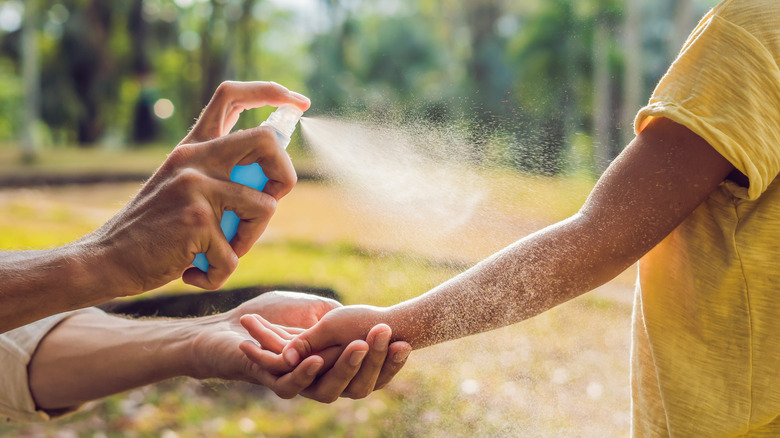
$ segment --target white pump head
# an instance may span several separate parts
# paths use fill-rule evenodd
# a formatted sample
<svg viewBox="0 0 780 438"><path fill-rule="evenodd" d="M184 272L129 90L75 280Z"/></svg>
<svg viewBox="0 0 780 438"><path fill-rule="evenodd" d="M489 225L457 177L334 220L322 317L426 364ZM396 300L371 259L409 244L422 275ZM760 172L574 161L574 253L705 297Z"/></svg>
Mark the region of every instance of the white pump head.
<svg viewBox="0 0 780 438"><path fill-rule="evenodd" d="M290 104L285 104L278 107L261 125L262 126L267 125L272 127L285 137L289 138L295 129L296 125L304 113L297 106Z"/></svg>

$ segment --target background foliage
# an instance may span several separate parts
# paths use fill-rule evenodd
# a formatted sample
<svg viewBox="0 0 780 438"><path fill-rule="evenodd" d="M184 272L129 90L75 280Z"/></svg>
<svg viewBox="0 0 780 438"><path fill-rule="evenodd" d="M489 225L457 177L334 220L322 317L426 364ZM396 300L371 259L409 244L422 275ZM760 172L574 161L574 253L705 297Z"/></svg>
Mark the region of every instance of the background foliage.
<svg viewBox="0 0 780 438"><path fill-rule="evenodd" d="M273 80L308 94L315 103L311 113L351 113L378 114L399 108L413 117L467 126L471 130L475 151L487 150L490 137L508 138L510 164L536 172L555 173L566 167L566 156L574 150L587 167L598 171L631 135L627 120L643 102L701 13L712 1L529 0L520 2L497 0L392 0L368 3L358 0L135 0L119 3L97 0L8 0L0 6L0 140L27 142L27 150L40 153L51 145L134 147L151 142L175 143L183 135L221 80ZM268 112L256 111L243 118L242 127L257 124Z"/></svg>

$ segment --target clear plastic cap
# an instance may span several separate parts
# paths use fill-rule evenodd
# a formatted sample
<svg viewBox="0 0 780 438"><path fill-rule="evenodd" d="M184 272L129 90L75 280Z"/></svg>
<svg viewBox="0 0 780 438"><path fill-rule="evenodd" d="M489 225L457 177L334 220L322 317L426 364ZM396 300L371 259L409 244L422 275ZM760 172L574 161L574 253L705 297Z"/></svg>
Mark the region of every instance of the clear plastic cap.
<svg viewBox="0 0 780 438"><path fill-rule="evenodd" d="M304 112L296 106L291 104L283 104L277 108L274 112L270 114L266 121L264 121L260 126L270 126L277 130L281 134L289 138L295 130L296 125L302 116Z"/></svg>

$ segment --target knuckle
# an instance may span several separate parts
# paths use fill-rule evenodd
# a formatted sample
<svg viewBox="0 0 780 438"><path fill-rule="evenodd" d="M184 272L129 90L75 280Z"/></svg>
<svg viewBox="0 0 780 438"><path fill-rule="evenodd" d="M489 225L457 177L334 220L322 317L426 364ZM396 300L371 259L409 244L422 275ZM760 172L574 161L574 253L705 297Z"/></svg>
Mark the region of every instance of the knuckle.
<svg viewBox="0 0 780 438"><path fill-rule="evenodd" d="M207 284L203 285L203 289L210 291L214 291L218 290L221 286L223 282L224 281L219 281L217 282L210 282Z"/></svg>
<svg viewBox="0 0 780 438"><path fill-rule="evenodd" d="M371 391L367 389L361 389L359 390L354 390L350 391L350 395L349 397L353 399L362 399L367 397L370 395Z"/></svg>
<svg viewBox="0 0 780 438"><path fill-rule="evenodd" d="M275 212L277 206L277 202L275 198L264 193L260 193L257 200L258 206L262 211L271 213Z"/></svg>
<svg viewBox="0 0 780 438"><path fill-rule="evenodd" d="M213 214L209 208L201 203L192 203L184 208L182 212L182 216L185 226L197 228L203 227L208 225L212 222Z"/></svg>
<svg viewBox="0 0 780 438"><path fill-rule="evenodd" d="M274 81L267 81L262 84L265 86L267 94L276 95L284 94L288 91L286 87Z"/></svg>
<svg viewBox="0 0 780 438"><path fill-rule="evenodd" d="M350 382L356 373L356 367L351 367L351 365L349 369L345 369L343 368L339 370L334 370L334 378L339 381Z"/></svg>
<svg viewBox="0 0 780 438"><path fill-rule="evenodd" d="M235 81L223 81L219 85L215 91L214 96L217 98L225 98L233 94L236 87Z"/></svg>
<svg viewBox="0 0 780 438"><path fill-rule="evenodd" d="M194 146L190 144L180 144L169 153L167 159L165 160L165 164L171 167L176 168L180 167L189 163L195 153Z"/></svg>
<svg viewBox="0 0 780 438"><path fill-rule="evenodd" d="M338 400L338 395L330 394L321 394L317 397L317 401L327 404L331 404Z"/></svg>
<svg viewBox="0 0 780 438"><path fill-rule="evenodd" d="M302 349L304 353L304 356L307 357L312 354L313 354L313 349L310 342L307 340L301 339L300 338L297 346L302 348L298 348L299 350Z"/></svg>
<svg viewBox="0 0 780 438"><path fill-rule="evenodd" d="M290 188L297 184L298 179L297 172L293 169L295 168L291 168L291 171L288 179L287 184Z"/></svg>
<svg viewBox="0 0 780 438"><path fill-rule="evenodd" d="M180 168L173 177L171 182L171 186L181 191L188 193L196 191L204 185L206 179L205 175L193 168Z"/></svg>
<svg viewBox="0 0 780 438"><path fill-rule="evenodd" d="M297 393L289 389L285 388L278 388L275 392L277 396L283 399L290 399L294 398L297 394Z"/></svg>
<svg viewBox="0 0 780 438"><path fill-rule="evenodd" d="M263 125L255 128L248 133L249 134L255 136L257 140L257 144L260 149L265 152L269 151L274 152L278 150L277 145L278 139L277 134L275 129L267 125Z"/></svg>
<svg viewBox="0 0 780 438"><path fill-rule="evenodd" d="M237 267L239 262L238 258L236 254L231 252L229 257L227 258L226 263L226 269L228 273L230 273L234 272Z"/></svg>

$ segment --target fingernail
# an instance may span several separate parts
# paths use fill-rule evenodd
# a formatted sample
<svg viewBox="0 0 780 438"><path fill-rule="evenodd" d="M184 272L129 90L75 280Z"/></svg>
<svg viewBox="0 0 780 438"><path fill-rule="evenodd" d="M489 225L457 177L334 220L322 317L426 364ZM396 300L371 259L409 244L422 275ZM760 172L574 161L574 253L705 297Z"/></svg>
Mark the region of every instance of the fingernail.
<svg viewBox="0 0 780 438"><path fill-rule="evenodd" d="M308 102L311 100L305 96L299 93L292 91L289 93L295 98L304 102Z"/></svg>
<svg viewBox="0 0 780 438"><path fill-rule="evenodd" d="M353 353L352 354L349 361L351 366L356 366L360 365L367 352L364 350L362 351L357 351Z"/></svg>
<svg viewBox="0 0 780 438"><path fill-rule="evenodd" d="M407 359L410 353L410 351L403 350L405 351L400 351L394 354L393 357L394 362L399 363L401 363Z"/></svg>
<svg viewBox="0 0 780 438"><path fill-rule="evenodd" d="M294 366L298 364L300 360L300 356L298 352L294 348L290 348L283 353L283 356L285 360L290 366Z"/></svg>
<svg viewBox="0 0 780 438"><path fill-rule="evenodd" d="M391 334L388 330L375 336L374 343L374 348L378 350L383 351L387 349L389 342Z"/></svg>
<svg viewBox="0 0 780 438"><path fill-rule="evenodd" d="M306 373L310 376L316 376L319 371L322 368L323 364L322 362L317 362L307 368Z"/></svg>

